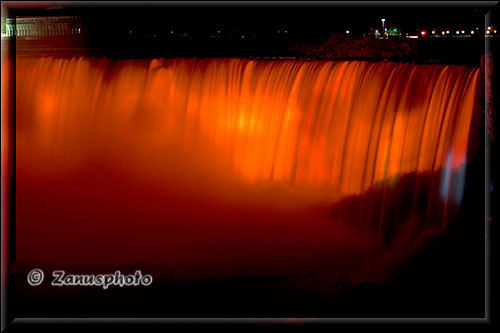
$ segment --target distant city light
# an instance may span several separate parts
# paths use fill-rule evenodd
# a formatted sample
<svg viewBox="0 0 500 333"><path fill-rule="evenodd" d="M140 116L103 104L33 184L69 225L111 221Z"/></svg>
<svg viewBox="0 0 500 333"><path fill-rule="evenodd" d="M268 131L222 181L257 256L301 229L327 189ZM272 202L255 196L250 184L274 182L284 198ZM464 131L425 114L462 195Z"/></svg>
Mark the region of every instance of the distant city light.
<svg viewBox="0 0 500 333"><path fill-rule="evenodd" d="M465 31L463 30L460 32L463 34L465 34Z"/></svg>
<svg viewBox="0 0 500 333"><path fill-rule="evenodd" d="M488 30L491 30L491 26L490 27L489 25Z"/></svg>
<svg viewBox="0 0 500 333"><path fill-rule="evenodd" d="M397 32L397 28L396 28L392 31Z"/></svg>
<svg viewBox="0 0 500 333"><path fill-rule="evenodd" d="M421 31L421 35L424 36L426 35L426 31Z"/></svg>
<svg viewBox="0 0 500 333"><path fill-rule="evenodd" d="M474 30L471 30L471 34L474 34L475 33Z"/></svg>
<svg viewBox="0 0 500 333"><path fill-rule="evenodd" d="M445 31L442 31L442 35L446 34L445 33Z"/></svg>
<svg viewBox="0 0 500 333"><path fill-rule="evenodd" d="M490 31L486 31L487 34L490 34Z"/></svg>
<svg viewBox="0 0 500 333"><path fill-rule="evenodd" d="M451 32L448 30L445 32L448 34Z"/></svg>
<svg viewBox="0 0 500 333"><path fill-rule="evenodd" d="M433 29L432 34L435 34L437 32L434 30Z"/></svg>
<svg viewBox="0 0 500 333"><path fill-rule="evenodd" d="M349 30L346 30L346 34L349 34Z"/></svg>
<svg viewBox="0 0 500 333"><path fill-rule="evenodd" d="M497 33L497 30L494 30L494 33Z"/></svg>
<svg viewBox="0 0 500 333"><path fill-rule="evenodd" d="M460 34L460 30L459 32L457 29L456 34Z"/></svg>

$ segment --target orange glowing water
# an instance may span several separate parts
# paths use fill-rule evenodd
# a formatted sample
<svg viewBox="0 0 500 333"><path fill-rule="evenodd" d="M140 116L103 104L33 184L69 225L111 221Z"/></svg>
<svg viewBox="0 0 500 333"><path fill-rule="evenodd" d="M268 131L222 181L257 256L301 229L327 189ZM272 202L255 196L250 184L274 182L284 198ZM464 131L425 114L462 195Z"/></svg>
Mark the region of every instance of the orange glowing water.
<svg viewBox="0 0 500 333"><path fill-rule="evenodd" d="M110 60L41 58L17 60L17 108L30 114L20 114L20 135L27 133L40 152L57 151L99 144L112 137L131 136L149 146L159 146L172 142L190 149L201 149L230 164L234 173L249 181L277 181L303 186L332 186L332 190L342 195L359 193L378 182L398 174L416 171L437 170L444 166L448 152L453 151L452 168L464 162L479 70L457 66L421 66L395 63L290 61L274 62L239 60L180 60L124 61L117 63Z"/></svg>
<svg viewBox="0 0 500 333"><path fill-rule="evenodd" d="M308 200L332 204L350 195L358 195L377 186L392 186L405 174L432 172L443 172L439 186L442 200L459 197L464 186L457 185L463 178L471 120L476 101L480 73L478 69L459 66L398 64L389 62L337 61L258 61L239 59L190 59L118 60L79 57L70 59L40 58L18 58L16 65L17 166L19 179L53 179L82 169L96 176L101 187L91 195L95 198L106 186L105 176L97 172L95 165L103 165L109 174L150 181L155 187L146 191L158 193L169 191L205 193L220 201L236 201L230 192L240 192L237 200L257 206L264 201L257 193L242 190L272 184L281 186L268 201L298 206L309 204ZM317 226L316 242L329 233ZM374 213L366 212L366 216L378 220ZM262 223L268 228L274 221L268 220ZM176 181L176 190L170 190Z"/></svg>

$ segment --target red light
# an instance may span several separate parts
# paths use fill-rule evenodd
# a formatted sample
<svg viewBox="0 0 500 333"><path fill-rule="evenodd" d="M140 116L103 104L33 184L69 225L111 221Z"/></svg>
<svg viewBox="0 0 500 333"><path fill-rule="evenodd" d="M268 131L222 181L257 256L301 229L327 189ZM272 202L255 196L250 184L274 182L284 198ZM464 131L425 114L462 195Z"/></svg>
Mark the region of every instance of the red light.
<svg viewBox="0 0 500 333"><path fill-rule="evenodd" d="M421 35L424 36L426 35L426 31L421 31Z"/></svg>

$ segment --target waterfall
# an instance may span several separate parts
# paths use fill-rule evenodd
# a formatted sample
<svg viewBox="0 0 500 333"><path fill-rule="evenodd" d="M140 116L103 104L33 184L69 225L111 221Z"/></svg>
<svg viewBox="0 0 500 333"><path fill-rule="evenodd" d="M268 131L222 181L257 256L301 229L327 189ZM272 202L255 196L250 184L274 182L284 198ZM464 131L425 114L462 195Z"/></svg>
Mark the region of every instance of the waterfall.
<svg viewBox="0 0 500 333"><path fill-rule="evenodd" d="M302 199L308 195L333 205L353 196L372 195L374 190L395 188L406 175L438 174L434 199L459 205L462 196L470 128L478 92L480 69L453 65L419 65L387 62L347 61L265 61L241 59L178 59L120 60L77 57L71 58L17 58L16 63L16 128L19 177L52 177L84 168L96 173L88 161L103 159L102 164L120 174L141 174L157 181L156 192L167 188L168 177L177 178L180 182L205 183L204 167L220 177L202 190L218 194L232 189L224 180L249 188L276 184L290 191L299 191ZM384 205L370 223L380 230L380 211L392 208ZM422 212L422 220L433 212ZM279 192L280 200L287 201L286 196ZM181 180L178 174L190 174Z"/></svg>

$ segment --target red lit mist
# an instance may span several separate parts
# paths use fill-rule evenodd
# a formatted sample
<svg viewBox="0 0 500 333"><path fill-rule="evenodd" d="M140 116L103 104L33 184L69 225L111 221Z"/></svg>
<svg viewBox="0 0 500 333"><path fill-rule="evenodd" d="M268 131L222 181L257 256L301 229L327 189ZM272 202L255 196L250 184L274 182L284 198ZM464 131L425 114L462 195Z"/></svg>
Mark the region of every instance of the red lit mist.
<svg viewBox="0 0 500 333"><path fill-rule="evenodd" d="M289 274L330 271L353 282L389 279L392 269L405 260L426 237L445 231L453 206L459 206L463 192L468 139L480 73L478 69L458 66L397 64L388 62L334 61L254 61L239 59L116 60L85 58L62 59L46 58L18 58L16 65L16 174L17 260L56 264L144 262L158 264L167 276L215 276ZM410 213L393 215L390 224L385 216L402 205L395 194L402 192ZM423 192L427 204L417 203ZM382 236L389 229L391 237Z"/></svg>

